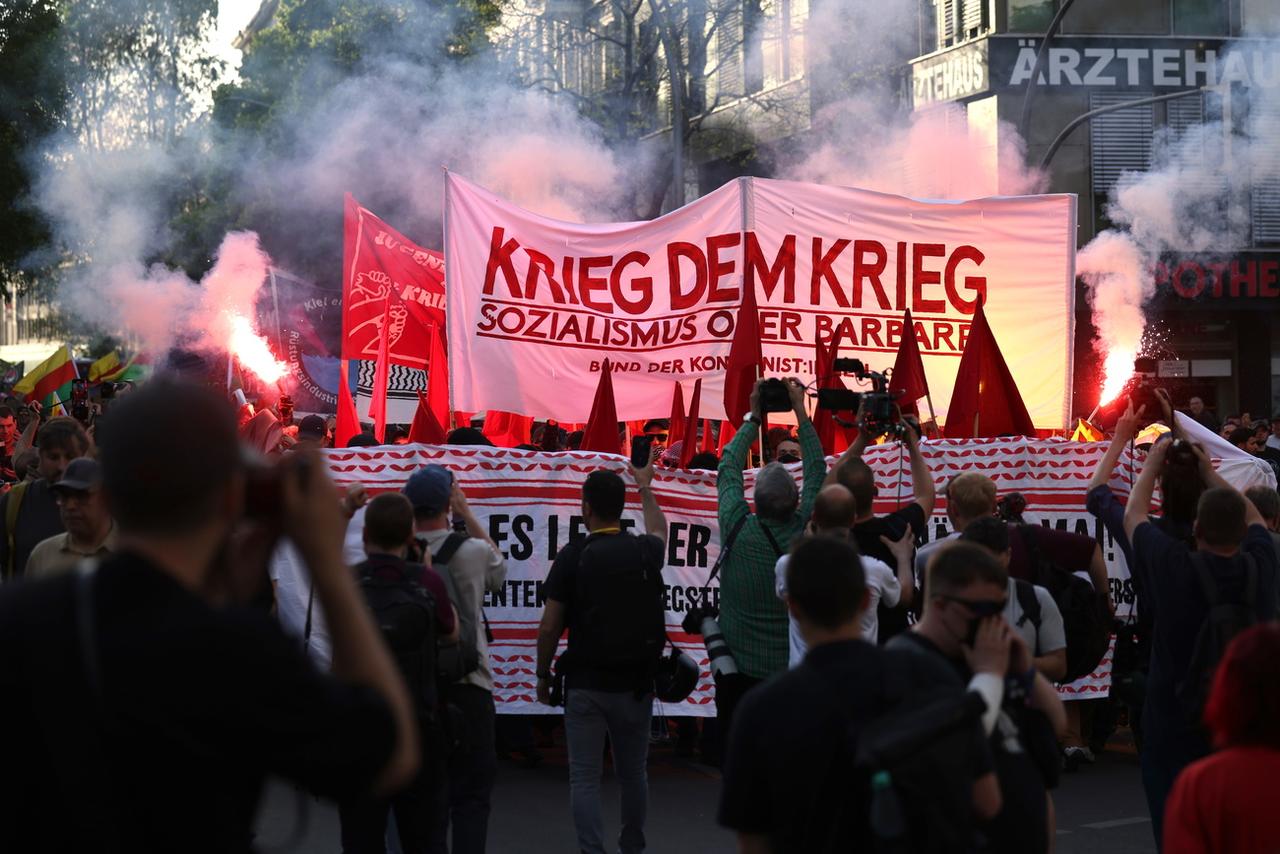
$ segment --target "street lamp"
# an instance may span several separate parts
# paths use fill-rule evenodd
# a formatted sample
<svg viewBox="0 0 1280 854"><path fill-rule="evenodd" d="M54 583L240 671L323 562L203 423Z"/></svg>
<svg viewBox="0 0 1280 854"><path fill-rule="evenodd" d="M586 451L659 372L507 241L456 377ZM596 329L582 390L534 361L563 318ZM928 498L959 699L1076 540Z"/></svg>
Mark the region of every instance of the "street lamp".
<svg viewBox="0 0 1280 854"><path fill-rule="evenodd" d="M1067 124L1052 142L1046 151L1040 163L1040 171L1047 171L1049 165L1060 148L1072 132L1081 125L1100 115L1129 108L1163 102L1211 91L1211 87L1200 87L1182 91L1128 101L1096 108L1077 117Z"/></svg>

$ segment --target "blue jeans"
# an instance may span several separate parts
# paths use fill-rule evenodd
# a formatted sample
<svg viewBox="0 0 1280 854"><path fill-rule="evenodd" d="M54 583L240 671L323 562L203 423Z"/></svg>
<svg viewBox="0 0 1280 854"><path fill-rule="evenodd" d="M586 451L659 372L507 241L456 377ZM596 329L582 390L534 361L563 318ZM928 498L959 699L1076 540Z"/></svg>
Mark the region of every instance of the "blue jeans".
<svg viewBox="0 0 1280 854"><path fill-rule="evenodd" d="M565 722L570 771L571 805L580 851L584 854L604 854L600 791L606 732L611 744L615 771L621 787L621 830L618 843L621 854L635 854L645 849L644 825L647 811L647 765L653 697L649 693L637 699L633 692L613 692L573 689L567 692Z"/></svg>

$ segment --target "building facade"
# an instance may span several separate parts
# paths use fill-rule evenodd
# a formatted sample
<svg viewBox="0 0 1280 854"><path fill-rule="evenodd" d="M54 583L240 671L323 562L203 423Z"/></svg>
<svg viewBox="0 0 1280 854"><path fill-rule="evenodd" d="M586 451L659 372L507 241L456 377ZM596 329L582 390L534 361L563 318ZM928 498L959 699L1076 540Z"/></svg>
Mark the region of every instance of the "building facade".
<svg viewBox="0 0 1280 854"><path fill-rule="evenodd" d="M1039 49L1060 0L935 0L936 49L911 61L910 107L918 112L957 104L971 123L1003 134L1024 126L1027 161L1036 165L1058 144L1047 166L1049 191L1078 194L1081 247L1112 225L1107 207L1123 174L1168 166L1154 161L1172 145L1202 145L1207 169L1171 171L1179 180L1209 182L1212 186L1165 188L1167 195L1189 188L1203 198L1221 200L1200 212L1169 208L1169 216L1202 215L1206 238L1185 222L1172 224L1186 237L1163 251L1151 274L1156 293L1148 305L1153 356L1159 359L1159 374L1181 404L1195 394L1221 415L1247 411L1259 418L1280 410L1280 143L1280 3L1272 0L1076 0L1065 15L1027 99ZM1088 294L1082 283L1078 293L1074 411L1086 415L1097 401L1099 383ZM1099 108L1164 95L1176 97L1097 115L1058 140L1070 122Z"/></svg>

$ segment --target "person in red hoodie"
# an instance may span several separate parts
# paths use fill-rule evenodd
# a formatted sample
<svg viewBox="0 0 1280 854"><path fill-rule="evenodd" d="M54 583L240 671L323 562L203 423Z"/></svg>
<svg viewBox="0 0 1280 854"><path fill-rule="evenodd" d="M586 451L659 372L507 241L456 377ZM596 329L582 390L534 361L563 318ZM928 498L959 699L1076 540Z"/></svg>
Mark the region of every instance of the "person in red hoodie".
<svg viewBox="0 0 1280 854"><path fill-rule="evenodd" d="M1276 850L1280 836L1280 812L1275 809L1273 785L1280 773L1280 624L1270 623L1249 628L1231 641L1215 674L1211 693L1203 718L1219 751L1186 767L1179 776L1165 807L1163 854L1241 854Z"/></svg>

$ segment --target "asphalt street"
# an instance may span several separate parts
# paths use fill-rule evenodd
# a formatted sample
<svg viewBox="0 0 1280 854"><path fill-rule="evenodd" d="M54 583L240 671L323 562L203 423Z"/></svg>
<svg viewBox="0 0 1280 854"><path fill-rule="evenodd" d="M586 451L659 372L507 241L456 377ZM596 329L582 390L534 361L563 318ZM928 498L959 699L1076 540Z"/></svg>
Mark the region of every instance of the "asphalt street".
<svg viewBox="0 0 1280 854"><path fill-rule="evenodd" d="M1096 764L1064 776L1062 786L1053 794L1058 814L1056 854L1142 854L1155 851L1136 758L1121 734ZM543 750L544 761L535 768L513 760L502 760L493 799L489 851L504 854L574 851L575 842L569 810L567 764L562 746ZM714 822L720 782L717 770L676 756L671 745L655 744L650 760L650 812L646 834L651 852L734 852L734 837ZM340 850L336 809L327 803L309 801L304 824L298 822L298 797L284 785L271 786L259 823L259 845L264 854L291 852L298 854L337 854ZM618 825L617 788L607 770L603 788L606 833L616 833ZM292 846L287 841L299 829L302 837Z"/></svg>

